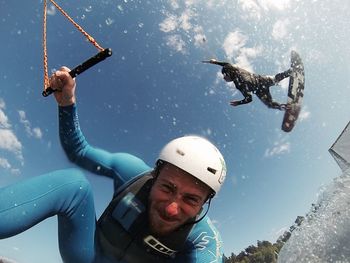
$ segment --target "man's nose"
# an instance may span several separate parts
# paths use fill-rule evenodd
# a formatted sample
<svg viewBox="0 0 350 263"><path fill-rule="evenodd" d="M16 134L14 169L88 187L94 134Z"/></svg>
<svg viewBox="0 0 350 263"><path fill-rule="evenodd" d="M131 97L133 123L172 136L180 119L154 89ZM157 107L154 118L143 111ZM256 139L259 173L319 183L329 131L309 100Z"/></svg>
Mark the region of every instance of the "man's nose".
<svg viewBox="0 0 350 263"><path fill-rule="evenodd" d="M179 212L179 207L177 203L175 202L173 202L169 204L166 208L166 212L168 216L176 216Z"/></svg>

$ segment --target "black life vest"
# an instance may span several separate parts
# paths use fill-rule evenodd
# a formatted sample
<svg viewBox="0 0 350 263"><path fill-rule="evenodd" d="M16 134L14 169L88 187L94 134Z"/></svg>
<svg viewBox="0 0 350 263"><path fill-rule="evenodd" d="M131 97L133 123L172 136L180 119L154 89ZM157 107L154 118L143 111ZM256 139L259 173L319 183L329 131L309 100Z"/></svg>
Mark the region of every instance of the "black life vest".
<svg viewBox="0 0 350 263"><path fill-rule="evenodd" d="M141 263L170 262L175 257L177 252L181 251L194 224L187 224L175 231L168 237L157 238L150 233L148 217L148 198L154 179L151 171L136 178L125 187L116 193L108 206L98 221L97 226L97 237L100 247L104 254L118 262L121 261L131 263Z"/></svg>

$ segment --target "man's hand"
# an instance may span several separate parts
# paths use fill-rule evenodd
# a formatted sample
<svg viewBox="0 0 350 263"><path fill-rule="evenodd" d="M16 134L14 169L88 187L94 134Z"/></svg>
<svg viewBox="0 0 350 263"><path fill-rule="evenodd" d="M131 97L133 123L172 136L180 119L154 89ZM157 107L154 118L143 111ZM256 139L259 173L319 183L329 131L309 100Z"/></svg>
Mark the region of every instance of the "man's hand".
<svg viewBox="0 0 350 263"><path fill-rule="evenodd" d="M230 101L230 105L232 106L236 106L240 105L240 102L238 101Z"/></svg>
<svg viewBox="0 0 350 263"><path fill-rule="evenodd" d="M63 67L59 69L61 70L56 71L50 78L50 86L54 91L55 89L54 95L57 102L59 106L68 106L74 104L76 100L75 95L75 89L76 85L75 80L69 74L70 69L66 67Z"/></svg>
<svg viewBox="0 0 350 263"><path fill-rule="evenodd" d="M215 64L217 63L217 60L215 59L209 59L211 60L206 60L202 61L202 63L206 63Z"/></svg>

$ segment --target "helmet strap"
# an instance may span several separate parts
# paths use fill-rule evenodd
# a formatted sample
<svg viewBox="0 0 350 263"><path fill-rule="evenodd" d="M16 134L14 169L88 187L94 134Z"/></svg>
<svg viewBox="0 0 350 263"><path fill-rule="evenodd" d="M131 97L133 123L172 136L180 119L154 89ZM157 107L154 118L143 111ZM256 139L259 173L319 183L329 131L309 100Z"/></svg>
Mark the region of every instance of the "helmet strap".
<svg viewBox="0 0 350 263"><path fill-rule="evenodd" d="M200 218L193 221L188 222L183 225L185 225L196 224L202 220L204 219L204 218L207 214L209 210L212 198L212 196L210 196L207 202L208 202L207 208L203 216L200 217ZM203 208L204 207L202 207L199 213L200 214L202 212Z"/></svg>

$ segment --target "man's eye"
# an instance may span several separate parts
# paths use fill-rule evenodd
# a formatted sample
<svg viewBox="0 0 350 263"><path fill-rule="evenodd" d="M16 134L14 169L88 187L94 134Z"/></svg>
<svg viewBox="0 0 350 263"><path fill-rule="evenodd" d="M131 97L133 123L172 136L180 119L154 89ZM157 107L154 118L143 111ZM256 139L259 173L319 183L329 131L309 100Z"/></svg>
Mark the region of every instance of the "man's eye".
<svg viewBox="0 0 350 263"><path fill-rule="evenodd" d="M172 192L172 190L173 190L171 186L166 184L162 184L161 186L161 190L168 193Z"/></svg>
<svg viewBox="0 0 350 263"><path fill-rule="evenodd" d="M184 199L186 203L192 206L199 206L200 204L200 200L198 198L192 197L185 197Z"/></svg>

